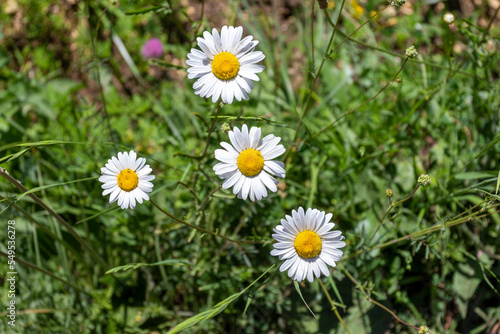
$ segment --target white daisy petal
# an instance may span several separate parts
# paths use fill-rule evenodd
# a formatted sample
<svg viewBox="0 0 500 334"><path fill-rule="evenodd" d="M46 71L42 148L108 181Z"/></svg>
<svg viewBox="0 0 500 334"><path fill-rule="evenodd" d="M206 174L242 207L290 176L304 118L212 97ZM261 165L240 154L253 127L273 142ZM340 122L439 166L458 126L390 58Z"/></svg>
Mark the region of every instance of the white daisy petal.
<svg viewBox="0 0 500 334"><path fill-rule="evenodd" d="M286 173L284 169L284 165L282 162L276 161L265 161L264 166L264 170L269 173L283 178L285 177Z"/></svg>
<svg viewBox="0 0 500 334"><path fill-rule="evenodd" d="M253 82L250 80L242 77L242 76L238 76L235 78L236 82L245 93L250 93L254 86Z"/></svg>
<svg viewBox="0 0 500 334"><path fill-rule="evenodd" d="M118 198L118 197L121 193L121 189L118 187L111 193L110 198L110 203L111 203L115 202Z"/></svg>
<svg viewBox="0 0 500 334"><path fill-rule="evenodd" d="M249 41L249 42L242 46L240 50L239 48L239 53L237 54L237 58L240 58L247 53L253 51L255 47L258 43L258 41Z"/></svg>
<svg viewBox="0 0 500 334"><path fill-rule="evenodd" d="M225 150L221 149L216 149L215 152L215 158L220 161L225 163L232 164L236 164L237 160L237 155L235 155Z"/></svg>
<svg viewBox="0 0 500 334"><path fill-rule="evenodd" d="M235 185L238 180L242 177L242 175L239 171L235 173L232 176L225 180L222 186L223 189L227 189Z"/></svg>
<svg viewBox="0 0 500 334"><path fill-rule="evenodd" d="M228 51L227 47L228 45L229 33L228 28L227 26L223 26L221 30L221 40L222 50L223 52L227 52Z"/></svg>
<svg viewBox="0 0 500 334"><path fill-rule="evenodd" d="M136 171L137 175L137 176L141 177L150 174L152 171L151 167L148 165L146 165L141 168L141 169Z"/></svg>
<svg viewBox="0 0 500 334"><path fill-rule="evenodd" d="M288 259L281 265L279 269L281 273L282 272L287 270L298 260L298 256L296 256L289 259Z"/></svg>
<svg viewBox="0 0 500 334"><path fill-rule="evenodd" d="M237 169L237 165L229 163L225 163L221 162L214 166L213 169L216 174L216 175L220 175L231 172L231 176Z"/></svg>
<svg viewBox="0 0 500 334"><path fill-rule="evenodd" d="M237 73L243 77L254 81L258 81L260 80L258 76L250 69L244 68L240 68L239 72Z"/></svg>
<svg viewBox="0 0 500 334"><path fill-rule="evenodd" d="M240 192L242 188L244 183L245 183L246 177L243 176L239 178L235 184L233 188L233 194L237 195L241 193Z"/></svg>
<svg viewBox="0 0 500 334"><path fill-rule="evenodd" d="M243 27L223 26L220 33L214 28L211 32L207 31L203 32L203 37L197 37L198 46L202 50L193 49L188 53L186 63L188 67L188 79L198 79L193 85L196 94L203 98L210 98L214 104L220 99L227 104L232 104L234 100L248 100L249 94L254 87L252 81L259 81L257 74L264 70L264 66L258 65L266 56L260 51L253 51L259 41L254 41L252 36L243 37Z"/></svg>
<svg viewBox="0 0 500 334"><path fill-rule="evenodd" d="M208 43L203 39L199 37L198 36L197 40L200 47L207 56L212 59L215 55L212 51Z"/></svg>
<svg viewBox="0 0 500 334"><path fill-rule="evenodd" d="M250 178L246 178L241 190L242 197L245 201L247 199L250 189L251 180Z"/></svg>
<svg viewBox="0 0 500 334"><path fill-rule="evenodd" d="M103 174L100 178L99 176L99 181L104 183L111 182L117 182L117 176L110 175L106 174Z"/></svg>
<svg viewBox="0 0 500 334"><path fill-rule="evenodd" d="M221 39L219 34L216 28L213 28L212 32L214 43L214 45L217 51L217 53L223 52L221 43Z"/></svg>
<svg viewBox="0 0 500 334"><path fill-rule="evenodd" d="M245 123L242 127L241 134L241 138L243 145L244 149L249 149L250 147L250 143L248 127Z"/></svg>
<svg viewBox="0 0 500 334"><path fill-rule="evenodd" d="M105 189L102 194L104 196L105 196L111 193L117 189L115 188L119 187L116 185L108 188L103 188Z"/></svg>
<svg viewBox="0 0 500 334"><path fill-rule="evenodd" d="M136 205L135 195L131 192L129 192L129 201L130 199L129 205L131 209L134 209Z"/></svg>
<svg viewBox="0 0 500 334"><path fill-rule="evenodd" d="M153 184L149 181L155 180L155 176L149 174L153 171L150 166L145 164L146 160L143 158L137 158L137 153L131 150L130 152L120 152L107 161L106 167L101 168L101 174L99 181L103 183L102 188L105 189L102 196L110 195L109 201L112 203L118 200L118 205L123 209L129 208L134 209L137 202L142 203L144 199L149 200L148 193L152 192Z"/></svg>
<svg viewBox="0 0 500 334"><path fill-rule="evenodd" d="M236 155L240 154L239 153L232 145L226 142L222 142L219 144L231 154Z"/></svg>
<svg viewBox="0 0 500 334"><path fill-rule="evenodd" d="M346 246L345 242L341 241L343 237L339 231L334 231L328 232L334 224L328 222L331 218L331 214L326 214L316 209L309 208L306 211L300 206L297 211L293 209L291 216L287 215L281 220L281 224L274 228L272 236L277 242L273 245L274 249L270 252L272 256L278 256L280 260L285 260L280 267L280 272L288 271L288 276L294 280L299 281L307 280L312 283L314 278L318 278L322 275L328 277L330 274L328 266L336 267L336 261L339 261L344 253L338 249ZM318 231L325 231L323 235L319 235ZM322 236L328 236L326 239Z"/></svg>
<svg viewBox="0 0 500 334"><path fill-rule="evenodd" d="M126 168L122 167L120 162L117 158L113 156L112 158L112 162L116 168L120 171Z"/></svg>
<svg viewBox="0 0 500 334"><path fill-rule="evenodd" d="M252 127L249 133L249 139L250 143L249 144L249 148L257 148L258 145L260 141L261 133L261 129L257 127Z"/></svg>
<svg viewBox="0 0 500 334"><path fill-rule="evenodd" d="M276 192L277 190L277 185L279 182L274 178L264 171L262 171L259 175L261 180L266 187L273 192Z"/></svg>
<svg viewBox="0 0 500 334"><path fill-rule="evenodd" d="M108 160L108 163L103 168L107 169L107 173L101 169L102 173L105 174L103 173L114 175L118 175L120 171L114 164L112 161L113 160Z"/></svg>

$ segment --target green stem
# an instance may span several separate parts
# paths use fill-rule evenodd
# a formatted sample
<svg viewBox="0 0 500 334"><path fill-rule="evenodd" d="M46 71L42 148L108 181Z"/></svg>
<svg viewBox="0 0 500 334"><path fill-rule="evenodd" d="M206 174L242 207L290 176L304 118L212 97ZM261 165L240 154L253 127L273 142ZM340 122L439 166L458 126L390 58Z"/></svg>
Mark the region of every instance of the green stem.
<svg viewBox="0 0 500 334"><path fill-rule="evenodd" d="M402 241L410 239L432 233L440 230L444 227L451 227L467 222L475 220L489 216L496 213L500 212L500 210L495 211L481 215L476 216L477 213L473 213L460 219L453 219L443 224L438 224L414 233L374 246L365 250L361 249L343 258L342 261L345 261L357 257L366 251L367 252L377 249L384 248L388 246L393 245ZM492 208L500 205L500 204L495 204Z"/></svg>
<svg viewBox="0 0 500 334"><path fill-rule="evenodd" d="M191 228L195 229L201 232L212 235L212 236L219 237L229 242L237 244L241 243L248 244L260 244L265 243L261 241L243 240L235 240L216 233L206 229L200 227L189 223L174 216L161 208L156 202L151 199L150 200L150 201L158 210L172 219Z"/></svg>
<svg viewBox="0 0 500 334"><path fill-rule="evenodd" d="M348 115L354 112L365 105L373 100L378 97L379 94L386 89L389 85L393 83L393 82L404 68L409 58L407 57L398 71L388 83L373 96L369 99L358 106L356 108L349 110L326 127L317 133L313 135L313 138L318 136L333 126L342 119Z"/></svg>
<svg viewBox="0 0 500 334"><path fill-rule="evenodd" d="M335 306L333 301L331 297L323 283L321 279L318 279L319 283L327 298L332 308L338 319L348 334L351 334L349 330L343 320L338 311L336 306Z"/></svg>
<svg viewBox="0 0 500 334"><path fill-rule="evenodd" d="M298 123L296 130L294 141L297 140L300 128L301 125L305 116L307 115L313 91L316 84L319 79L319 75L326 60L330 55L329 50L333 42L337 28L336 24L331 35L327 48L326 48L324 56L316 73L313 81L310 87L309 92L304 109L304 111L301 116ZM339 20L346 0L342 0L341 7L337 19L337 23ZM328 16L325 8L325 14Z"/></svg>
<svg viewBox="0 0 500 334"><path fill-rule="evenodd" d="M370 246L370 243L376 234L390 212L394 207L410 199L420 187L420 185L417 185L417 186L411 194L407 197L401 200L390 205L386 212L382 218L379 222L376 228L370 237L366 245Z"/></svg>
<svg viewBox="0 0 500 334"><path fill-rule="evenodd" d="M217 118L222 106L223 106L223 102L220 102L217 109L208 132L208 134L205 147L201 155L199 156L192 155L181 153L177 153L173 155L175 156L183 156L198 160L202 160L205 157L210 141L211 134L215 125Z"/></svg>
<svg viewBox="0 0 500 334"><path fill-rule="evenodd" d="M380 303L372 299L368 293L366 292L362 286L350 273L340 262L339 266L341 269L345 274L359 289L361 293L365 296L367 300L383 309L384 310L394 317L398 322L400 322L405 325L416 329L419 329L419 327L409 324L400 319L395 313Z"/></svg>

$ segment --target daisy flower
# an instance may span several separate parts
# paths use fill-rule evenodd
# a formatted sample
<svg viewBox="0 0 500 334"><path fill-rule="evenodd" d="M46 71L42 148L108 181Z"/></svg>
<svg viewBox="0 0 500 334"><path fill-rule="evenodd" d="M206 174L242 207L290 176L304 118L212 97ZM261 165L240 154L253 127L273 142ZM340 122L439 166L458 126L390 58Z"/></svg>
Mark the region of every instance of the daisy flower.
<svg viewBox="0 0 500 334"><path fill-rule="evenodd" d="M305 213L303 208L299 207L298 211L292 210L292 216L287 215L286 219L282 219L280 225L273 229L275 233L271 236L278 242L273 245L275 249L271 250L271 255L278 256L280 260L286 259L280 267L281 272L288 270L288 276L293 279L300 282L307 278L309 282L312 282L314 277L319 278L321 274L328 277L330 273L327 265L336 266L335 261L339 261L344 253L338 249L346 246L340 231L329 231L336 225L330 222L332 217L331 213L325 214L325 212L309 208Z"/></svg>
<svg viewBox="0 0 500 334"><path fill-rule="evenodd" d="M149 165L145 165L146 158L137 158L137 153L131 150L130 152L123 152L118 153L118 158L113 156L103 168L101 168L102 175L98 180L103 183L102 187L104 190L102 194L104 196L110 194L110 204L118 200L118 205L123 209L129 208L134 209L136 205L136 201L142 204L143 200L149 200L148 194L152 192L153 185L150 181L154 179L155 175L148 175L153 171Z"/></svg>
<svg viewBox="0 0 500 334"><path fill-rule="evenodd" d="M198 44L202 51L193 48L187 56L186 64L191 67L187 70L189 79L198 79L194 84L195 94L204 97L211 97L214 104L220 97L224 103L231 104L234 98L239 101L243 99L248 100L248 95L254 87L253 81L260 81L256 74L264 71L264 66L256 64L264 59L265 55L260 51L253 51L258 42L251 35L242 39L243 27L223 26L220 34L214 27L211 35L207 30L203 34L203 38L197 37Z"/></svg>
<svg viewBox="0 0 500 334"><path fill-rule="evenodd" d="M243 126L241 131L236 127L228 133L231 144L223 141L220 145L225 149L219 149L215 150L215 158L221 162L214 166L213 169L220 178L225 180L222 186L223 189L234 187L232 192L240 198L246 200L248 196L252 202L263 198L268 196L266 187L273 192L277 192L277 186L278 182L272 175L284 178L286 175L283 162L271 160L286 152L283 145L278 145L281 139L271 134L261 139L261 129L257 127L252 127L249 132L246 125Z"/></svg>

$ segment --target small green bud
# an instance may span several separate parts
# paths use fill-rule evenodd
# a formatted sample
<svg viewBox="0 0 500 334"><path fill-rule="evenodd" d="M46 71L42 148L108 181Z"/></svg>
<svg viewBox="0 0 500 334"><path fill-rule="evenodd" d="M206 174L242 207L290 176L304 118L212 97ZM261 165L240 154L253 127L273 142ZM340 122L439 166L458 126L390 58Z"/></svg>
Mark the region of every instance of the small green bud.
<svg viewBox="0 0 500 334"><path fill-rule="evenodd" d="M407 57L411 59L414 58L418 55L418 53L416 49L412 44L411 46L407 48L405 54Z"/></svg>
<svg viewBox="0 0 500 334"><path fill-rule="evenodd" d="M420 186L424 187L428 186L431 182L431 178L426 174L421 174L418 178L417 182Z"/></svg>
<svg viewBox="0 0 500 334"><path fill-rule="evenodd" d="M223 123L221 127L222 132L226 133L231 130L231 129L228 123Z"/></svg>
<svg viewBox="0 0 500 334"><path fill-rule="evenodd" d="M401 6L406 3L406 0L388 0L389 4L393 6Z"/></svg>
<svg viewBox="0 0 500 334"><path fill-rule="evenodd" d="M393 191L391 189L387 189L385 192L386 196L388 197L392 197L393 195Z"/></svg>
<svg viewBox="0 0 500 334"><path fill-rule="evenodd" d="M426 326L421 326L419 329L418 334L429 334L431 333L430 329Z"/></svg>

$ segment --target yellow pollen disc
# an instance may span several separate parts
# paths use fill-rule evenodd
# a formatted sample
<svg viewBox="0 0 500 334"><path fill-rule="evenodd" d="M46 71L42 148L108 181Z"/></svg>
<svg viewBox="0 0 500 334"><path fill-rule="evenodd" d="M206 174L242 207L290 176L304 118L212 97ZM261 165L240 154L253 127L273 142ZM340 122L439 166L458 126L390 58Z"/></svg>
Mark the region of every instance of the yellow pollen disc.
<svg viewBox="0 0 500 334"><path fill-rule="evenodd" d="M215 56L212 62L212 71L216 77L222 80L228 80L234 78L238 73L240 65L238 59L232 54L228 52L221 52Z"/></svg>
<svg viewBox="0 0 500 334"><path fill-rule="evenodd" d="M134 190L138 185L138 177L136 173L132 170L130 169L125 169L121 171L117 177L117 182L119 187L123 190L128 192Z"/></svg>
<svg viewBox="0 0 500 334"><path fill-rule="evenodd" d="M322 248L322 242L320 238L317 233L310 231L306 230L299 233L296 238L294 242L294 247L300 257L304 258L312 258L318 256Z"/></svg>
<svg viewBox="0 0 500 334"><path fill-rule="evenodd" d="M237 159L237 165L242 174L249 177L253 177L261 172L264 166L264 159L259 151L254 149L247 149L242 151L239 155Z"/></svg>

